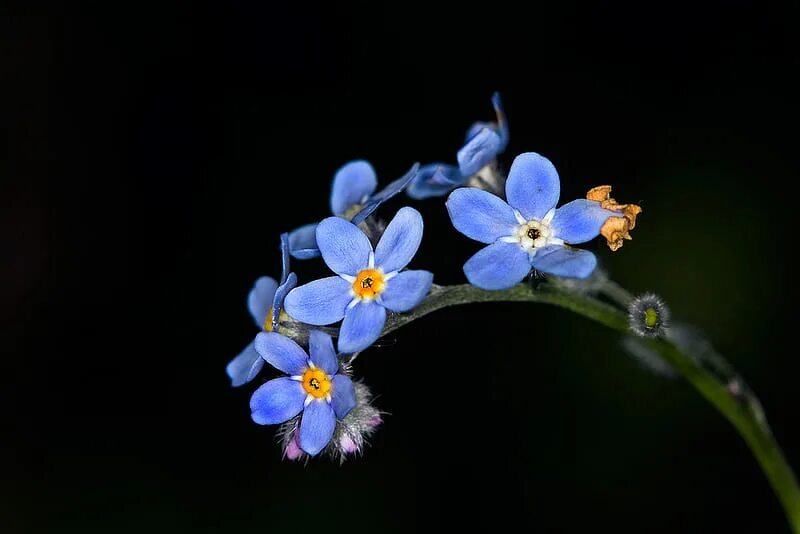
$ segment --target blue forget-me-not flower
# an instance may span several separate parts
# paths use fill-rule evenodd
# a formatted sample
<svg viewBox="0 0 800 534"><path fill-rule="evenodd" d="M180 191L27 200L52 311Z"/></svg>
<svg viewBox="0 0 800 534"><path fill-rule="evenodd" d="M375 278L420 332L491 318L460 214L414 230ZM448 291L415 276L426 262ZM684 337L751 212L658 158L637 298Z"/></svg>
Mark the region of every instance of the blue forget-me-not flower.
<svg viewBox="0 0 800 534"><path fill-rule="evenodd" d="M256 351L272 366L289 375L268 381L253 393L250 402L252 420L259 424L280 424L302 414L299 426L299 447L312 456L323 450L334 435L337 419L342 420L357 404L355 389L352 380L343 374L339 374L340 364L330 336L318 330L312 330L309 337L309 356L296 342L275 332L263 332L257 335L255 342Z"/></svg>
<svg viewBox="0 0 800 534"><path fill-rule="evenodd" d="M463 269L470 283L480 288L490 290L506 289L523 280L533 269L558 276L581 278L588 277L596 267L597 260L591 252L573 248L568 245L584 243L598 236L605 222L611 217L619 217L621 213L604 209L599 202L583 199L574 200L556 209L560 194L560 183L556 169L548 159L536 153L519 154L512 164L505 187L507 202L492 194L476 188L462 188L451 193L446 204L454 227L469 238L488 244L465 263Z"/></svg>
<svg viewBox="0 0 800 534"><path fill-rule="evenodd" d="M289 291L297 285L297 278L295 274L289 272L289 247L287 234L281 234L282 272L280 284L270 277L266 276L258 278L248 295L248 308L257 326L264 331L268 332L277 331L281 316L284 299ZM257 353L253 341L246 348L227 365L226 371L234 387L240 386L252 380L262 368L264 361Z"/></svg>
<svg viewBox="0 0 800 534"><path fill-rule="evenodd" d="M405 207L399 210L387 227L374 250L369 240L362 230L354 224L338 217L329 217L322 221L316 229L316 240L325 263L337 276L320 279L294 289L287 295L285 303L287 312L295 319L313 325L327 325L343 320L338 341L338 350L343 353L358 352L370 346L380 335L386 321L386 309L395 312L405 312L414 308L424 299L432 284L433 274L423 270L400 271L411 261L421 242L423 231L422 217L414 208Z"/></svg>
<svg viewBox="0 0 800 534"><path fill-rule="evenodd" d="M499 154L503 152L508 145L509 135L508 123L503 108L499 93L493 93L492 100L496 115L496 122L476 122L468 129L464 145L457 153L458 166L439 163L429 164L421 167L412 182L408 187L407 193L411 198L422 199L444 195L455 188L464 185L469 179L495 160Z"/></svg>
<svg viewBox="0 0 800 534"><path fill-rule="evenodd" d="M380 205L406 188L416 174L419 167L416 163L405 175L390 183L376 194L377 178L375 171L368 161L356 160L343 165L335 174L330 197L330 207L333 215L352 221L356 226L368 218ZM321 255L315 239L317 222L298 227L289 234L290 253L297 259L309 259Z"/></svg>
<svg viewBox="0 0 800 534"><path fill-rule="evenodd" d="M348 457L363 452L369 438L383 421L382 412L372 404L373 396L368 387L362 382L354 382L356 404L345 417L338 419L333 437L324 451L332 457L343 461ZM300 446L299 436L300 432L300 418L295 418L281 425L278 431L278 435L282 444L284 458L291 460L300 460L307 457Z"/></svg>

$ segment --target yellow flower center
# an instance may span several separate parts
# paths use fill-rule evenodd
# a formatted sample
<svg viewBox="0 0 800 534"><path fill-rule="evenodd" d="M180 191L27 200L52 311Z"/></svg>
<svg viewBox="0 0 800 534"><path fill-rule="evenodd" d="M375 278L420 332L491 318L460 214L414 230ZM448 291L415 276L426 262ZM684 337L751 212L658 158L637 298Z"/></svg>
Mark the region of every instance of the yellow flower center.
<svg viewBox="0 0 800 534"><path fill-rule="evenodd" d="M273 330L272 326L273 316L273 307L270 306L267 312L265 320L263 326L263 330L267 332L272 332ZM281 310L279 317L279 322L284 321L288 319L288 315L286 314L284 310Z"/></svg>
<svg viewBox="0 0 800 534"><path fill-rule="evenodd" d="M270 306L267 312L265 320L263 326L263 330L267 332L272 332L273 330L272 324L273 318L273 308L274 307Z"/></svg>
<svg viewBox="0 0 800 534"><path fill-rule="evenodd" d="M371 300L377 297L385 289L386 283L384 275L380 270L374 269L364 269L358 273L352 287L355 295L365 300Z"/></svg>
<svg viewBox="0 0 800 534"><path fill-rule="evenodd" d="M361 210L364 206L361 204L355 204L346 211L340 216L350 222Z"/></svg>
<svg viewBox="0 0 800 534"><path fill-rule="evenodd" d="M318 368L311 368L306 370L302 377L302 384L305 391L309 394L316 398L324 398L330 393L331 387L331 382L329 376L322 370Z"/></svg>

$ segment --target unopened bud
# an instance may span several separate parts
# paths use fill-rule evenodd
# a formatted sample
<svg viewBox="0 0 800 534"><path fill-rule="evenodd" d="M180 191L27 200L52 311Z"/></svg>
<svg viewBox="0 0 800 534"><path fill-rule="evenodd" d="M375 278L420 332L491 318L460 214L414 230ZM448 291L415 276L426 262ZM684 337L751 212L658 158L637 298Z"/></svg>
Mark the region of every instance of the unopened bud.
<svg viewBox="0 0 800 534"><path fill-rule="evenodd" d="M661 298L652 293L646 293L633 299L628 307L629 315L629 323L631 331L640 336L650 338L663 337L668 326L670 315L669 309Z"/></svg>

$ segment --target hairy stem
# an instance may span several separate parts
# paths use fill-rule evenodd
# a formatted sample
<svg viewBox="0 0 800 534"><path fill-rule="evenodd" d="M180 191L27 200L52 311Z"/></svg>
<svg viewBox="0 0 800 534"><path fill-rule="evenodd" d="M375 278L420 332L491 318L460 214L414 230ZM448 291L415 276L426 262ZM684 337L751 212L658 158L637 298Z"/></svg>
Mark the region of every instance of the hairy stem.
<svg viewBox="0 0 800 534"><path fill-rule="evenodd" d="M730 364L717 355L709 362L682 351L668 339L641 340L640 342L671 365L730 421L752 451L784 508L788 520L794 532L800 534L800 489L793 473L769 428L760 403L755 395L739 377ZM565 308L620 332L628 334L628 318L625 312L590 296L561 289L550 284L543 284L535 289L525 283L506 290L498 291L485 291L469 285L434 286L427 299L410 313L394 315L388 319L383 334L388 334L417 319L442 308L469 303L507 301L545 303ZM630 300L630 294L614 282L607 282L599 292L622 307Z"/></svg>

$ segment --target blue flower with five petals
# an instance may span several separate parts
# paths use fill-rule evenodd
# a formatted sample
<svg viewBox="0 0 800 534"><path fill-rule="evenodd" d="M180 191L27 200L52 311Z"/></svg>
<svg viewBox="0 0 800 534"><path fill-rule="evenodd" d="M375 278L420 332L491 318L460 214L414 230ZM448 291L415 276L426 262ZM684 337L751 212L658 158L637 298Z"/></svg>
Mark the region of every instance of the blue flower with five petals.
<svg viewBox="0 0 800 534"><path fill-rule="evenodd" d="M359 224L365 220L383 203L405 189L415 176L419 167L416 163L405 175L390 183L376 194L377 184L377 176L370 163L361 159L344 164L334 175L330 200L331 211L334 215ZM308 259L320 256L320 252L315 239L317 223L303 225L289 233L290 252L292 256L298 259Z"/></svg>
<svg viewBox="0 0 800 534"><path fill-rule="evenodd" d="M562 277L586 278L591 274L597 262L593 253L567 246L586 242L598 236L603 225L609 217L619 216L619 213L601 208L599 203L584 199L575 200L555 209L560 195L560 185L557 171L550 161L541 155L532 152L519 155L512 164L506 184L507 202L492 194L476 188L461 188L451 193L446 204L454 227L469 238L489 245L479 251L466 262L463 269L470 283L482 289L497 290L511 287L525 278L532 269Z"/></svg>
<svg viewBox="0 0 800 534"><path fill-rule="evenodd" d="M499 93L495 92L492 97L492 102L497 118L496 122L476 122L468 129L464 146L457 153L458 166L436 163L422 166L416 176L408 187L407 193L411 198L422 199L444 195L455 188L465 184L467 180L493 161L506 149L509 139L508 123L503 108Z"/></svg>
<svg viewBox="0 0 800 534"><path fill-rule="evenodd" d="M314 325L327 325L343 320L338 341L338 350L343 353L358 352L368 347L381 335L386 319L386 309L395 312L405 312L414 308L422 301L432 285L433 274L423 270L400 271L411 261L421 242L423 231L422 216L413 208L406 207L399 210L384 232L374 250L367 236L354 224L338 217L327 218L317 226L316 241L326 264L337 276L320 279L292 290L286 297L285 306L288 313L297 320Z"/></svg>
<svg viewBox="0 0 800 534"><path fill-rule="evenodd" d="M309 339L309 356L298 344L286 337L274 332L266 332L258 334L255 341L255 348L259 355L274 367L288 375L268 381L255 391L250 400L251 416L255 422L262 425L283 423L302 413L299 429L299 446L310 455L317 455L331 441L336 425L337 419L341 420L357 405L354 386L350 378L339 373L339 362L330 336L317 330L312 330Z"/></svg>
<svg viewBox="0 0 800 534"><path fill-rule="evenodd" d="M248 308L257 326L267 332L277 331L282 311L283 302L288 292L296 286L297 278L295 274L289 272L289 254L288 235L284 233L281 237L282 273L280 284L270 277L266 276L258 278L248 295ZM226 366L226 371L232 382L232 386L237 387L249 382L257 375L262 368L264 361L255 350L254 342L252 342Z"/></svg>

